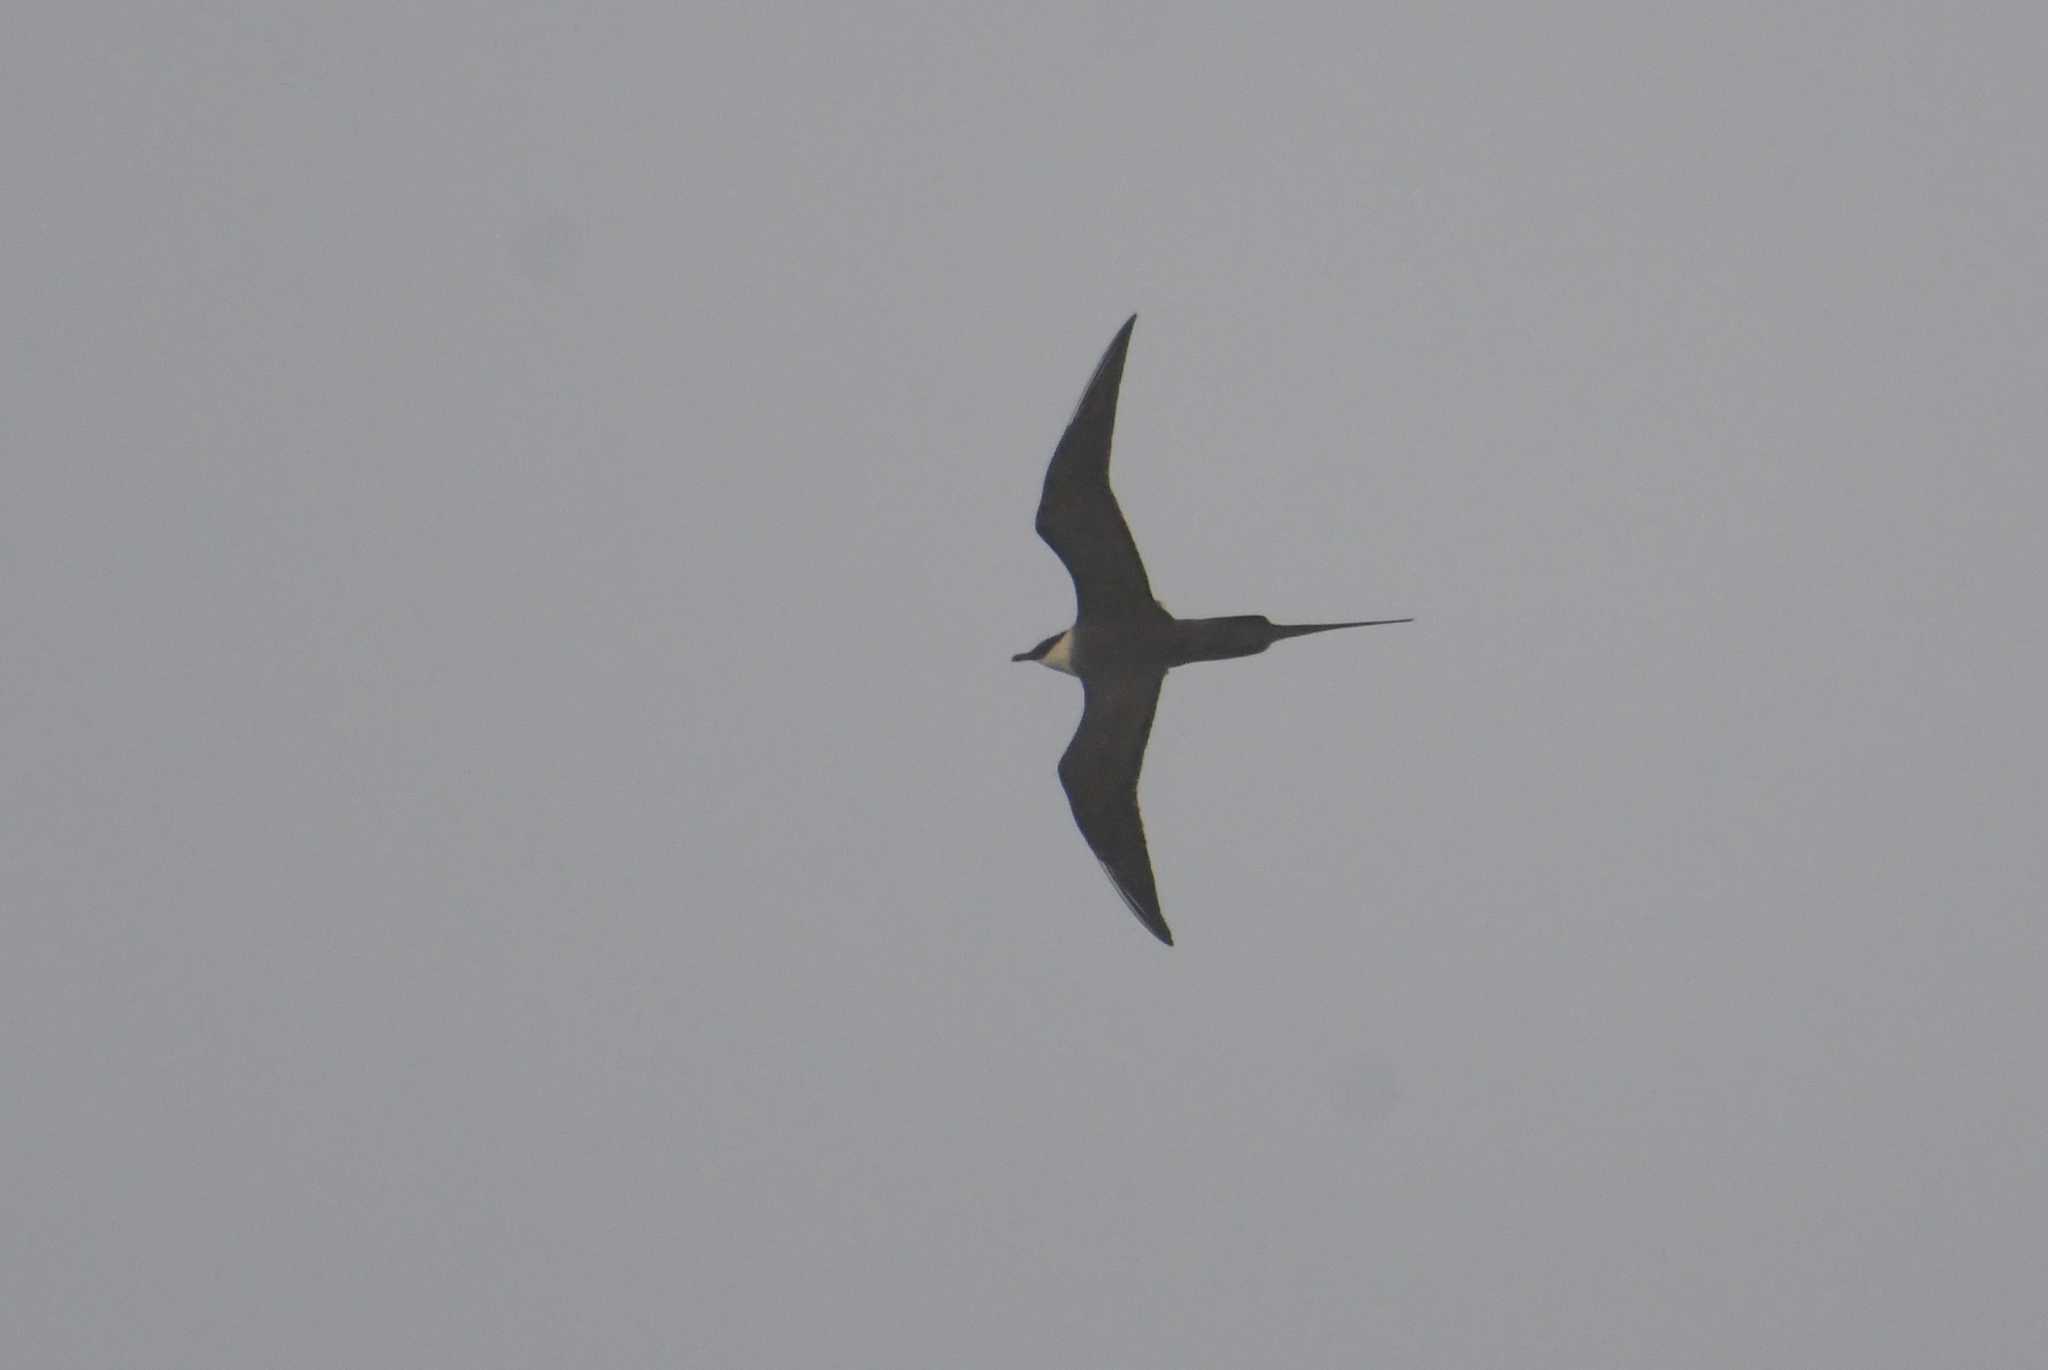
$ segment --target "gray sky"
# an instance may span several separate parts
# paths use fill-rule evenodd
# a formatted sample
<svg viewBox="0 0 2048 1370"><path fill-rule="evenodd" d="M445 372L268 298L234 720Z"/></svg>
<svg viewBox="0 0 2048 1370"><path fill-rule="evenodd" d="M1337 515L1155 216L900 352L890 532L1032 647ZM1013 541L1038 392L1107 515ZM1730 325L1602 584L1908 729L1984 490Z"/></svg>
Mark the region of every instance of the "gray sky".
<svg viewBox="0 0 2048 1370"><path fill-rule="evenodd" d="M2036 6L1725 5L1253 10L1247 7L624 6L31 5L5 44L0 717L0 1360L22 1366L1894 1366L2031 1364L2048 1341L2043 652L2048 421L2048 23ZM1176 673L1166 688L1142 792L1174 951L1128 916L1075 833L1052 769L1080 708L1072 682L1006 660L1071 619L1069 583L1030 525L1043 464L1103 344L1135 309L1115 479L1161 596L1177 613L1421 619Z"/></svg>

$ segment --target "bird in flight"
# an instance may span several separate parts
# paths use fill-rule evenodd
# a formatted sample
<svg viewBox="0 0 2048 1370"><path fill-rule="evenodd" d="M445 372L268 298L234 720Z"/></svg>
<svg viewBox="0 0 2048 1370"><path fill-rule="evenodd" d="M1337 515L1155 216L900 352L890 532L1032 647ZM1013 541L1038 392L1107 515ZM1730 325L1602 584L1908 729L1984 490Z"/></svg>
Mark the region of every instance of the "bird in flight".
<svg viewBox="0 0 2048 1370"><path fill-rule="evenodd" d="M1154 599L1137 547L1110 488L1108 470L1118 392L1136 316L1132 316L1109 343L1049 464L1036 517L1036 530L1063 562L1074 583L1077 607L1073 626L1012 657L1013 661L1033 661L1079 678L1085 691L1082 719L1057 768L1078 828L1126 904L1151 933L1170 947L1174 940L1160 907L1137 800L1140 771L1164 676L1169 669L1190 663L1259 654L1281 639L1351 627L1411 622L1412 618L1282 626L1260 615L1178 620Z"/></svg>

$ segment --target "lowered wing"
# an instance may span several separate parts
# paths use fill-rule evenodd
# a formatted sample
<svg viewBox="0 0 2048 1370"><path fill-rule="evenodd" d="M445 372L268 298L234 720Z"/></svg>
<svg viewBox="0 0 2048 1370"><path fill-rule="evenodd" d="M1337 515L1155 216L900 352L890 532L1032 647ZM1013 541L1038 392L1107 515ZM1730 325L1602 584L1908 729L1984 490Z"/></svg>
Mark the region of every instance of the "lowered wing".
<svg viewBox="0 0 2048 1370"><path fill-rule="evenodd" d="M1080 831L1127 905L1149 931L1169 946L1174 939L1162 916L1137 801L1138 780L1165 670L1146 668L1093 673L1084 679L1085 701L1082 719L1059 764L1059 775Z"/></svg>

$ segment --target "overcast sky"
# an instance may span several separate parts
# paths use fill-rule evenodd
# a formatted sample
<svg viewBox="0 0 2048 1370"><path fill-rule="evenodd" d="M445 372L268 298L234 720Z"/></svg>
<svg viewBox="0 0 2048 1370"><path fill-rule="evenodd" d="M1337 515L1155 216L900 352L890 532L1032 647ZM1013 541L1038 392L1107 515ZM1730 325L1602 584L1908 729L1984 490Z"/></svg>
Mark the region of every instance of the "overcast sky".
<svg viewBox="0 0 2048 1370"><path fill-rule="evenodd" d="M2048 538L2048 22L2037 5L1033 6L492 4L32 4L7 26L0 397L0 1360L23 1367L1703 1367L2019 1366L2048 1345L2048 843ZM1157 591L1176 613L1420 620L1176 672L1165 688L1142 791L1172 951L1132 920L1077 836L1053 770L1081 705L1074 682L1007 659L1072 619L1070 584L1031 526L1043 466L1103 345L1136 310L1113 472Z"/></svg>

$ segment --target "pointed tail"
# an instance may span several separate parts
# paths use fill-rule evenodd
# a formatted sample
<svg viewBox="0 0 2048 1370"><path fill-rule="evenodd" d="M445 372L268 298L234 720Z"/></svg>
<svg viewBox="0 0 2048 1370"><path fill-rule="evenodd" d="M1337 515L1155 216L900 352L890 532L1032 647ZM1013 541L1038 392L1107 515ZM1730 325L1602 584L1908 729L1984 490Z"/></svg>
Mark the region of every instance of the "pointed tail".
<svg viewBox="0 0 2048 1370"><path fill-rule="evenodd" d="M1414 622L1413 617L1389 620L1381 620L1320 624L1290 625L1272 624L1272 637L1275 641L1288 638L1345 628L1367 626L1380 626L1392 624Z"/></svg>

